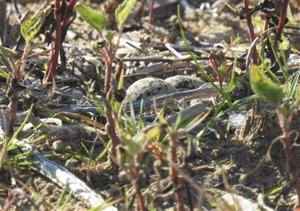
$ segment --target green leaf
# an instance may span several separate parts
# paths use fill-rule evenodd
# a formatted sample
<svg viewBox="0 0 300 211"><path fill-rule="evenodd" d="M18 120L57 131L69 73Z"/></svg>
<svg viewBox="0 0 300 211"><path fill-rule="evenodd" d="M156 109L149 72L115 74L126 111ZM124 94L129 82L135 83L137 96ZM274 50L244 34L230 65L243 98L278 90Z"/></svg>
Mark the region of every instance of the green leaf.
<svg viewBox="0 0 300 211"><path fill-rule="evenodd" d="M43 13L41 13L37 15L37 16L30 19L25 20L21 25L21 33L24 38L27 41L25 42L30 42L37 34L40 30L43 24L45 19L45 14Z"/></svg>
<svg viewBox="0 0 300 211"><path fill-rule="evenodd" d="M107 18L106 15L99 11L93 9L81 3L80 3L76 5L76 10L85 21L92 27L98 31L99 31L103 30L106 26L107 22Z"/></svg>
<svg viewBox="0 0 300 211"><path fill-rule="evenodd" d="M251 86L254 92L256 93L262 98L268 102L272 104L277 105L281 102L284 97L284 95L283 88L278 84L274 82L269 78L265 75L262 68L255 65L253 65L250 70L250 78Z"/></svg>
<svg viewBox="0 0 300 211"><path fill-rule="evenodd" d="M286 186L287 182L285 181L282 183L278 184L267 191L266 194L267 196L271 196L277 194L281 191L282 191L282 189Z"/></svg>
<svg viewBox="0 0 300 211"><path fill-rule="evenodd" d="M118 24L121 25L123 25L127 19L130 12L131 12L137 1L138 0L124 0L118 7L115 12L115 16Z"/></svg>
<svg viewBox="0 0 300 211"><path fill-rule="evenodd" d="M115 36L115 32L111 31L107 31L105 34L105 40L110 44L112 44L113 40Z"/></svg>
<svg viewBox="0 0 300 211"><path fill-rule="evenodd" d="M155 126L151 128L146 132L146 136L147 140L159 140L160 137L162 133L162 129L160 127L156 126Z"/></svg>
<svg viewBox="0 0 300 211"><path fill-rule="evenodd" d="M2 46L0 44L0 63L4 64L7 68L9 71L13 71L13 65L12 67L11 63L13 60L13 56L16 56L16 53L10 49Z"/></svg>
<svg viewBox="0 0 300 211"><path fill-rule="evenodd" d="M7 71L0 69L0 78L5 79L7 79L9 77L9 73Z"/></svg>
<svg viewBox="0 0 300 211"><path fill-rule="evenodd" d="M296 88L295 93L295 98L297 103L299 103L300 101L300 88L299 84Z"/></svg>

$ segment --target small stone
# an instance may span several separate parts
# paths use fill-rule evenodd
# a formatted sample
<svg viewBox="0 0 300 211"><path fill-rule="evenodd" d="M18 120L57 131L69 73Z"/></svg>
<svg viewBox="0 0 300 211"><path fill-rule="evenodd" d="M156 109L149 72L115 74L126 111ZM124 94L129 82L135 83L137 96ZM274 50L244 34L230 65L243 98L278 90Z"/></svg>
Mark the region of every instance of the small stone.
<svg viewBox="0 0 300 211"><path fill-rule="evenodd" d="M71 158L67 160L65 164L65 168L66 167L70 168L76 166L79 162L77 159Z"/></svg>
<svg viewBox="0 0 300 211"><path fill-rule="evenodd" d="M64 142L60 140L53 142L53 149L57 152L65 152L66 151L65 148L66 146Z"/></svg>

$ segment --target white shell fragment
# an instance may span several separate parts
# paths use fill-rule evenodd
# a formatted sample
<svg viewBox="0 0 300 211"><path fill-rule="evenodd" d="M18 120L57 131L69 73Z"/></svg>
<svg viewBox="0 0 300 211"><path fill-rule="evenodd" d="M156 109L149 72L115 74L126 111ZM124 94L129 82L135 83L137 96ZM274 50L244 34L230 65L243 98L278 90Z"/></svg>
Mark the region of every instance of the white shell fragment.
<svg viewBox="0 0 300 211"><path fill-rule="evenodd" d="M177 89L181 91L182 91L190 89L195 89L199 87L205 83L201 80L197 78L192 76L182 75L175 75L177 76L173 76L166 79L164 80L167 82Z"/></svg>
<svg viewBox="0 0 300 211"><path fill-rule="evenodd" d="M172 93L177 92L177 89L167 82L158 78L148 77L139 80L135 82L130 86L129 87L126 92L126 101L128 102L132 102L136 100L141 100L142 98L151 97L156 95L160 95Z"/></svg>

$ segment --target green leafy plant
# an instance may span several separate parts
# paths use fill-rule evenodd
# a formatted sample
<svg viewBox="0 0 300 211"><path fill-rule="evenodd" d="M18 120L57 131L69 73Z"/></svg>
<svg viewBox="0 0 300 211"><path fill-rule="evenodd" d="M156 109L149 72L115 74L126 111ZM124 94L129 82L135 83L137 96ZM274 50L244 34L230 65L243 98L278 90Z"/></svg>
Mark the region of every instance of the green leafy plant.
<svg viewBox="0 0 300 211"><path fill-rule="evenodd" d="M263 69L264 68L254 65L253 65L250 70L250 79L252 88L254 91L256 93L262 98L268 102L274 105L278 105L282 102L284 95L283 89L280 84L277 84L270 79L264 74Z"/></svg>
<svg viewBox="0 0 300 211"><path fill-rule="evenodd" d="M124 25L125 21L127 20L128 16L132 10L135 5L137 1L138 0L126 0L121 4L119 5L115 12L115 14L117 22L119 25L120 26Z"/></svg>
<svg viewBox="0 0 300 211"><path fill-rule="evenodd" d="M107 23L107 19L106 15L99 11L93 9L81 3L80 3L76 5L76 10L80 15L88 24L99 32L100 32L106 27Z"/></svg>
<svg viewBox="0 0 300 211"><path fill-rule="evenodd" d="M30 50L30 46L32 39L36 36L42 25L45 17L41 14L33 18L26 19L21 25L21 32L25 39L26 43L21 60L21 64L17 66L17 63L13 57L15 55L11 51L1 46L0 54L4 61L8 69L11 69L12 71L11 77L7 77L7 85L8 87L7 92L10 102L9 107L10 105L10 114L8 122L8 126L5 132L5 138L4 143L2 149L0 161L0 169L6 157L7 153L6 152L7 147L14 135L14 126L16 122L17 108L20 92L21 87L20 83L24 76L25 69L28 56Z"/></svg>
<svg viewBox="0 0 300 211"><path fill-rule="evenodd" d="M110 96L112 90L113 67L113 63L115 59L117 50L119 48L119 44L122 33L122 29L125 22L129 14L136 3L136 0L126 0L117 8L115 14L118 25L118 33L117 40L118 41L114 42L114 33L108 32L105 37L103 31L107 23L107 19L106 15L91 8L81 3L76 5L76 9L83 19L92 27L97 31L99 35L105 42L104 46L100 49L96 49L100 54L105 64L105 74L104 91L104 95L102 99L104 103L105 110L105 114L107 119L107 132L111 139L112 143L111 152L112 150L111 157L113 161L116 157L116 149L120 142L120 140L117 134L116 121L115 115L113 110L114 106L113 104L113 100ZM114 162L116 170L117 168L117 164L118 163Z"/></svg>
<svg viewBox="0 0 300 211"><path fill-rule="evenodd" d="M266 101L270 103L276 107L277 115L279 122L279 124L282 129L282 135L280 138L282 141L287 159L288 163L289 172L293 180L294 187L297 193L298 199L298 204L300 201L300 180L298 176L299 172L296 166L295 147L292 142L290 136L290 127L292 123L294 112L295 107L299 105L299 99L297 98L297 94L296 89L292 85L292 93L296 94L296 98L291 102L292 97L285 92L282 86L272 81L264 74L262 66L258 67L258 66L253 65L250 70L250 80L253 91Z"/></svg>

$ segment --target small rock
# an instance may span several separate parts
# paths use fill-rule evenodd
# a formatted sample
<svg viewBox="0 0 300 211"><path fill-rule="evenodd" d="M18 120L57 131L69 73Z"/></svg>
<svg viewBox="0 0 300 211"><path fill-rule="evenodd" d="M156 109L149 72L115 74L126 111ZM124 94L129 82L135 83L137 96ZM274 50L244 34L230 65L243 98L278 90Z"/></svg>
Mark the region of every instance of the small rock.
<svg viewBox="0 0 300 211"><path fill-rule="evenodd" d="M60 140L56 140L58 141L53 142L53 149L57 152L65 152L66 151L65 148L66 147L65 143Z"/></svg>
<svg viewBox="0 0 300 211"><path fill-rule="evenodd" d="M70 168L75 166L78 165L79 161L77 159L71 158L67 160L65 164L65 168L66 167Z"/></svg>

